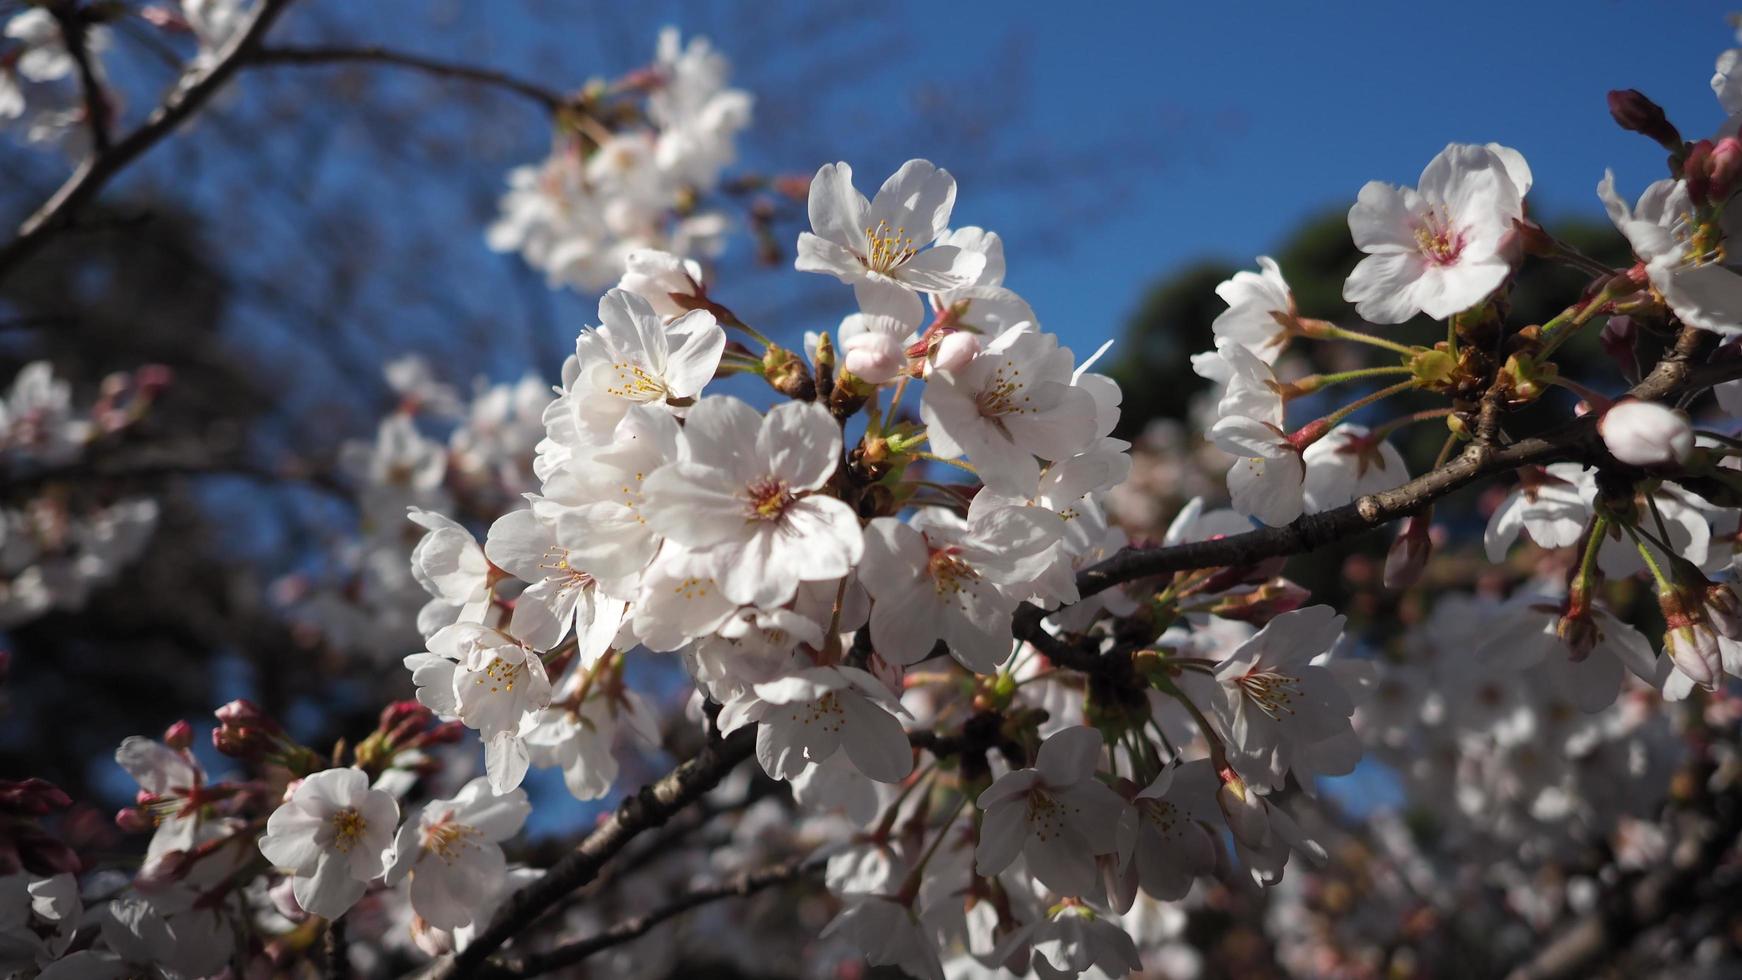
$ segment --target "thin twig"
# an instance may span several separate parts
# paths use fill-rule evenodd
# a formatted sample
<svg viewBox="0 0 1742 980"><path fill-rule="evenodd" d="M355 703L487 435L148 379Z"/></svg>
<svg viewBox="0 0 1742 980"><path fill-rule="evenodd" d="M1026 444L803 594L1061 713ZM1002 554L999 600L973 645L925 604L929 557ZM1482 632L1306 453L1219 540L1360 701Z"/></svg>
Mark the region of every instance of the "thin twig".
<svg viewBox="0 0 1742 980"><path fill-rule="evenodd" d="M378 46L347 47L275 45L258 49L248 58L250 66L312 66L351 63L380 64L410 69L439 77L464 81L502 89L535 101L553 114L574 102L572 98L550 88L491 69L396 51Z"/></svg>
<svg viewBox="0 0 1742 980"><path fill-rule="evenodd" d="M26 218L13 239L0 248L0 279L44 245L53 235L69 226L77 211L96 196L110 180L194 115L220 90L293 0L261 0L250 20L217 58L190 69L158 108L134 130L104 150L93 152L43 205Z"/></svg>
<svg viewBox="0 0 1742 980"><path fill-rule="evenodd" d="M503 964L503 975L519 977L537 976L579 963L596 953L640 937L661 923L698 907L728 898L747 897L774 886L794 881L819 871L826 863L815 859L802 859L766 868L743 872L719 884L695 889L650 913L620 922L600 933L544 953L534 954Z"/></svg>

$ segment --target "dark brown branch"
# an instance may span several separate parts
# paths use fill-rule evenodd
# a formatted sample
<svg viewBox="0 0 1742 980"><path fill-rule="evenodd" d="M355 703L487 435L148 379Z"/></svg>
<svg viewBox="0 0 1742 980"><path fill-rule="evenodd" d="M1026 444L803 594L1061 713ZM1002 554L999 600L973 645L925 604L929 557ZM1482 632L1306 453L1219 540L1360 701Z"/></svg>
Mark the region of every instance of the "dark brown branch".
<svg viewBox="0 0 1742 980"><path fill-rule="evenodd" d="M261 0L251 19L218 57L189 71L159 107L140 126L104 150L93 152L51 197L22 223L14 239L0 247L0 279L40 248L53 235L69 226L79 209L94 198L110 180L194 115L220 90L293 0Z"/></svg>
<svg viewBox="0 0 1742 980"><path fill-rule="evenodd" d="M439 77L463 81L503 89L538 103L553 114L575 101L555 90L490 69L391 50L382 47L294 46L275 45L257 50L248 59L251 66L310 66L355 63L386 65L410 69Z"/></svg>
<svg viewBox="0 0 1742 980"><path fill-rule="evenodd" d="M694 757L678 766L664 777L625 799L615 813L535 882L511 896L490 927L450 960L436 964L428 975L442 979L476 976L490 955L522 929L574 891L592 881L608 861L642 832L659 827L719 784L740 763L754 754L755 726L745 726L724 739L711 742Z"/></svg>
<svg viewBox="0 0 1742 980"><path fill-rule="evenodd" d="M598 952L640 937L661 923L698 907L728 898L747 897L773 886L794 881L820 870L825 863L814 859L800 859L771 867L743 872L719 884L696 889L645 915L625 920L596 935L557 948L548 952L533 954L505 963L500 974L492 970L491 975L522 977L537 976L579 963Z"/></svg>
<svg viewBox="0 0 1742 980"><path fill-rule="evenodd" d="M92 152L100 156L110 150L111 138L108 100L99 79L89 43L89 26L86 13L70 1L52 5L49 10L60 30L65 48L75 64L92 141Z"/></svg>

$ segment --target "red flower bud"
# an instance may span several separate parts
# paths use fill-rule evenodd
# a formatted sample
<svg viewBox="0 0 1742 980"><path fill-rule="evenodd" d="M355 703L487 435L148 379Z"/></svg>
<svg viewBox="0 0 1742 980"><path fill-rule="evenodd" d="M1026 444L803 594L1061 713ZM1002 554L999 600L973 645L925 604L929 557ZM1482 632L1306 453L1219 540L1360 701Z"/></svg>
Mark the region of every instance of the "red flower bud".
<svg viewBox="0 0 1742 980"><path fill-rule="evenodd" d="M185 720L180 720L168 727L163 736L163 743L172 749L185 750L191 746L193 737L193 730L191 724Z"/></svg>
<svg viewBox="0 0 1742 980"><path fill-rule="evenodd" d="M378 730L385 732L391 731L415 720L415 727L423 727L434 720L433 712L416 700L401 700L390 704L382 710L378 723Z"/></svg>
<svg viewBox="0 0 1742 980"><path fill-rule="evenodd" d="M1636 89L1612 91L1608 93L1608 104L1612 116L1623 129L1647 136L1673 152L1682 148L1683 140L1676 128L1668 121L1662 108Z"/></svg>
<svg viewBox="0 0 1742 980"><path fill-rule="evenodd" d="M249 727L263 729L271 733L276 734L282 731L281 726L257 705L246 699L236 699L216 710L215 715L222 725L244 725Z"/></svg>
<svg viewBox="0 0 1742 980"><path fill-rule="evenodd" d="M56 786L43 779L33 777L22 781L0 780L0 812L29 816L41 816L71 805L71 798Z"/></svg>
<svg viewBox="0 0 1742 980"><path fill-rule="evenodd" d="M118 828L127 833L142 833L152 830L156 824L151 815L138 808L129 807L118 811L115 816L115 823Z"/></svg>

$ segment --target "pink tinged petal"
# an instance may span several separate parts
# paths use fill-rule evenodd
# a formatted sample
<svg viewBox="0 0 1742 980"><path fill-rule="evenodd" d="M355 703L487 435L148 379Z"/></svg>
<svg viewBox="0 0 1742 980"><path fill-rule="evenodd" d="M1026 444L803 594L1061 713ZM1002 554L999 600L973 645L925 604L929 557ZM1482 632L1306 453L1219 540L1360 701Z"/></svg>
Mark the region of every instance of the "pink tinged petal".
<svg viewBox="0 0 1742 980"><path fill-rule="evenodd" d="M1097 767L1104 743L1101 733L1096 729L1084 725L1060 730L1043 743L1037 755L1036 766L1048 786L1059 787L1071 785L1085 778L1090 778Z"/></svg>
<svg viewBox="0 0 1742 980"><path fill-rule="evenodd" d="M810 182L807 213L816 236L862 253L868 250L864 228L870 203L853 187L851 166L843 162L823 165Z"/></svg>
<svg viewBox="0 0 1742 980"><path fill-rule="evenodd" d="M1026 803L1019 798L1001 801L987 808L983 815L976 852L976 871L983 876L996 875L1005 870L1022 851L1028 836Z"/></svg>
<svg viewBox="0 0 1742 980"><path fill-rule="evenodd" d="M909 740L899 721L888 712L861 697L841 697L840 705L845 716L841 744L852 764L864 775L878 782L893 783L901 781L912 771L913 761Z"/></svg>
<svg viewBox="0 0 1742 980"><path fill-rule="evenodd" d="M316 841L316 835L324 824L324 820L300 813L288 804L280 807L269 819L268 832L260 838L259 847L263 855L275 867L299 873L310 872L324 851Z"/></svg>
<svg viewBox="0 0 1742 980"><path fill-rule="evenodd" d="M905 595L922 574L927 564L928 556L924 536L896 518L882 517L871 521L863 531L864 544L858 578L873 599L889 594Z"/></svg>
<svg viewBox="0 0 1742 980"><path fill-rule="evenodd" d="M975 801L975 805L981 810L989 810L999 803L1022 796L1042 784L1042 777L1038 769L1022 769L1009 772L998 778L993 784L983 791Z"/></svg>
<svg viewBox="0 0 1742 980"><path fill-rule="evenodd" d="M842 450L841 431L828 410L819 403L787 401L771 409L759 428L755 449L758 459L768 461L771 475L784 481L793 492L814 490L824 485L835 469Z"/></svg>
<svg viewBox="0 0 1742 980"><path fill-rule="evenodd" d="M925 582L908 579L900 590L891 586L884 586L881 596L873 604L870 619L871 636L874 649L886 662L897 665L907 665L919 662L928 656L941 636L940 620L931 586Z"/></svg>
<svg viewBox="0 0 1742 980"><path fill-rule="evenodd" d="M157 795L165 795L175 790L192 788L197 781L195 771L184 756L160 742L139 736L131 736L122 742L116 753L116 762L132 776L142 789Z"/></svg>
<svg viewBox="0 0 1742 980"><path fill-rule="evenodd" d="M1415 283L1411 301L1427 315L1435 319L1445 319L1480 303L1502 284L1511 271L1510 265L1499 257L1484 258L1470 253L1476 251L1472 245L1454 266L1428 267Z"/></svg>

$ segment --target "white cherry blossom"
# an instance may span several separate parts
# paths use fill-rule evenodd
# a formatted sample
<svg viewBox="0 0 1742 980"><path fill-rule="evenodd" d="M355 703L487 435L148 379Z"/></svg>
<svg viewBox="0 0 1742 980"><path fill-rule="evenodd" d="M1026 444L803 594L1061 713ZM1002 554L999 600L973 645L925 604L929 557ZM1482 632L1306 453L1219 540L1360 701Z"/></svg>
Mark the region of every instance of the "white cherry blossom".
<svg viewBox="0 0 1742 980"><path fill-rule="evenodd" d="M285 803L272 813L258 847L269 862L291 875L295 900L304 911L330 919L343 915L363 896L369 882L381 876L384 869L383 854L393 839L399 816L399 806L390 794L369 788L367 776L357 768L340 768L313 773L299 782Z"/></svg>

